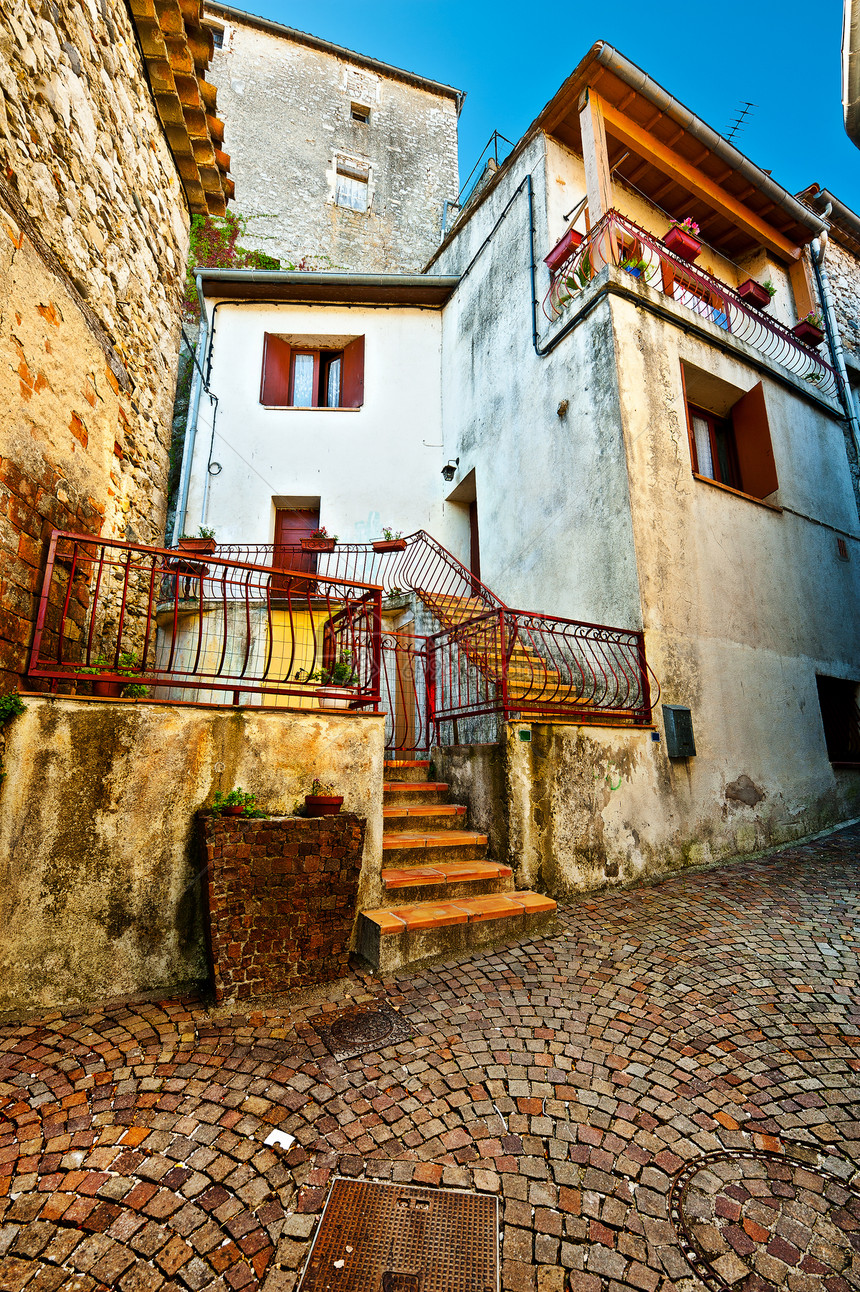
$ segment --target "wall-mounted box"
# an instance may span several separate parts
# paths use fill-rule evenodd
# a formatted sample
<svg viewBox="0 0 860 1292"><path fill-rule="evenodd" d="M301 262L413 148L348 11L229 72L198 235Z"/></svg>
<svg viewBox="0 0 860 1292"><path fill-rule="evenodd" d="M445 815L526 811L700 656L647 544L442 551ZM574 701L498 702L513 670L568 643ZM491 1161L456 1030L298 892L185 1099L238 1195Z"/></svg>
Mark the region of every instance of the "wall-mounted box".
<svg viewBox="0 0 860 1292"><path fill-rule="evenodd" d="M667 754L671 758L683 758L695 756L696 752L690 708L684 706L663 704L662 709L665 729Z"/></svg>

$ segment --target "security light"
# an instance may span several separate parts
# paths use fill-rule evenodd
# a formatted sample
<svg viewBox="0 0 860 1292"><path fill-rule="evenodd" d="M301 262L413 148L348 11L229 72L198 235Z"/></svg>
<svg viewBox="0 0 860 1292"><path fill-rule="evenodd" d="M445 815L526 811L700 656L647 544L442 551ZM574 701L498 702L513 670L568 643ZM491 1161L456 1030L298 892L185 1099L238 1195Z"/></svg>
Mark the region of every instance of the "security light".
<svg viewBox="0 0 860 1292"><path fill-rule="evenodd" d="M450 483L453 479L459 464L459 456L456 459L448 461L446 465L442 469L442 474L445 481Z"/></svg>

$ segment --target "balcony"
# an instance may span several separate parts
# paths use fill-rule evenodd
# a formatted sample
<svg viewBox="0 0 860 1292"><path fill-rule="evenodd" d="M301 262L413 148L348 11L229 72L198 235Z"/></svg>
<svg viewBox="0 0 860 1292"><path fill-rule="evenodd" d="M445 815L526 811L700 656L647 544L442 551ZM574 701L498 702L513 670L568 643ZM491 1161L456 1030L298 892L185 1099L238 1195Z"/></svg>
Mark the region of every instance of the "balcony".
<svg viewBox="0 0 860 1292"><path fill-rule="evenodd" d="M545 315L554 322L570 310L604 265L613 265L746 344L829 401L841 399L841 381L836 369L813 347L805 344L788 328L744 301L735 289L669 250L660 240L614 210L609 212L555 270L543 306Z"/></svg>

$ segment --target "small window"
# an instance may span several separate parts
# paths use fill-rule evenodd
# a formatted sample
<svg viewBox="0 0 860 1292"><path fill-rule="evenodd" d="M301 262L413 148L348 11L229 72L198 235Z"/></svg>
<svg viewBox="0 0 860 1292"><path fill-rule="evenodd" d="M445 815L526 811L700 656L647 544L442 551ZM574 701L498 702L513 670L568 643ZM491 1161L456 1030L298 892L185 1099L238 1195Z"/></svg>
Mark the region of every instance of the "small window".
<svg viewBox="0 0 860 1292"><path fill-rule="evenodd" d="M219 49L223 48L224 38L224 28L214 26L210 24L210 28L212 32L214 48Z"/></svg>
<svg viewBox="0 0 860 1292"><path fill-rule="evenodd" d="M692 466L695 475L716 482L760 500L765 499L778 488L778 484L763 388L761 382L739 398L725 399L725 392L733 389L717 379L683 365ZM715 398L710 408L703 402L709 392Z"/></svg>
<svg viewBox="0 0 860 1292"><path fill-rule="evenodd" d="M817 689L828 756L832 763L860 766L860 705L857 700L860 687L857 681L817 675Z"/></svg>
<svg viewBox="0 0 860 1292"><path fill-rule="evenodd" d="M359 163L339 160L337 164L335 200L336 204L359 212L364 212L368 210L369 168Z"/></svg>
<svg viewBox="0 0 860 1292"><path fill-rule="evenodd" d="M362 124L370 124L370 108L361 104L353 102L351 105L351 119Z"/></svg>
<svg viewBox="0 0 860 1292"><path fill-rule="evenodd" d="M327 348L312 337L305 346L299 338L287 339L267 332L265 339L260 401L264 406L302 408L360 408L364 401L364 337L351 338L340 347Z"/></svg>

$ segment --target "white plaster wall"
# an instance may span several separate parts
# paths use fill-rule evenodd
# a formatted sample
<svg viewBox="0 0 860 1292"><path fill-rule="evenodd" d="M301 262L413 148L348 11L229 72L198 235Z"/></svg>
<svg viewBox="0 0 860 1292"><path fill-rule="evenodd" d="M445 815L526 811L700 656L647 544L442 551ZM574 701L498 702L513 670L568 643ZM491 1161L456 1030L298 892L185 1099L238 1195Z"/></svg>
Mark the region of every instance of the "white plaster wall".
<svg viewBox="0 0 860 1292"><path fill-rule="evenodd" d="M201 523L215 529L219 543L272 542L274 531L274 498L320 499L320 523L344 542L368 542L380 536L383 524L406 534L423 527L444 543L461 523L459 510L445 505L440 388L441 318L438 311L423 309L280 305L238 305L226 303L215 309L210 390L218 401L212 438L210 409L202 416L195 444L186 530L193 533ZM265 332L314 336L365 336L365 399L361 409L274 409L260 404L260 386ZM220 474L210 477L204 518L203 495L211 447L212 458L223 466Z"/></svg>

